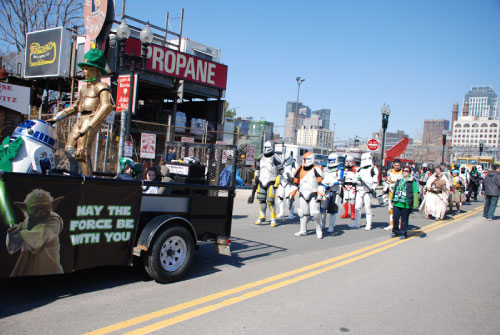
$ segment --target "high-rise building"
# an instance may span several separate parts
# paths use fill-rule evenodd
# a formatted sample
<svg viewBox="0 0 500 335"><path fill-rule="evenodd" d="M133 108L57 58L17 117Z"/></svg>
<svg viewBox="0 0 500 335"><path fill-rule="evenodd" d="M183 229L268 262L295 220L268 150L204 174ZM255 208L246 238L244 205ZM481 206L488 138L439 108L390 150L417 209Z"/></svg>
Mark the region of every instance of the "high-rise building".
<svg viewBox="0 0 500 335"><path fill-rule="evenodd" d="M297 106L297 102L292 102L288 101L286 105L286 116L284 117L288 117L290 113L294 113L298 112L301 107L303 107L302 103L300 101L298 104L298 109Z"/></svg>
<svg viewBox="0 0 500 335"><path fill-rule="evenodd" d="M311 115L312 114L311 118L315 116L318 116L320 121L319 127L322 128L329 129L330 123L330 116L331 110L329 109L319 109L321 110L312 111Z"/></svg>
<svg viewBox="0 0 500 335"><path fill-rule="evenodd" d="M321 153L328 153L332 149L333 145L333 138L334 134L332 130L322 128L318 128L308 127L303 126L297 130L297 142L299 145L310 146L314 148L314 152Z"/></svg>
<svg viewBox="0 0 500 335"><path fill-rule="evenodd" d="M299 106L299 112L298 110L299 115L303 115L305 119L311 117L311 109L307 106L302 105L304 106Z"/></svg>
<svg viewBox="0 0 500 335"><path fill-rule="evenodd" d="M494 92L492 87L487 86L481 87L472 87L470 91L465 95L463 102L464 106L468 103L468 115L471 116L482 117L486 117L490 119L497 119L498 117L499 99L496 93Z"/></svg>
<svg viewBox="0 0 500 335"><path fill-rule="evenodd" d="M262 119L259 121L251 121L249 130L250 144L257 146L255 147L256 153L262 153L262 141L272 140L274 136L274 123L266 121Z"/></svg>
<svg viewBox="0 0 500 335"><path fill-rule="evenodd" d="M449 120L439 119L434 119L430 120L424 120L424 126L422 140L422 146L442 146L442 136L443 130L449 130L449 124L450 124Z"/></svg>
<svg viewBox="0 0 500 335"><path fill-rule="evenodd" d="M290 143L293 142L294 137L296 130L302 126L305 119L311 116L311 109L307 106L306 106L301 103L292 102L288 101L286 105L285 130L284 128L284 140Z"/></svg>
<svg viewBox="0 0 500 335"><path fill-rule="evenodd" d="M481 118L465 117L454 122L454 126L452 138L452 145L457 151L461 152L476 153L475 149L478 148L481 142L486 148L499 148L499 138L500 120L493 120L486 118ZM475 150L470 150L469 148L473 148Z"/></svg>
<svg viewBox="0 0 500 335"><path fill-rule="evenodd" d="M388 150L391 148L404 138L406 137L410 140L410 144L413 144L413 138L412 140L408 134L407 134L402 130L397 130L397 132L386 132L385 135L384 150ZM383 129L380 129L378 133L374 132L373 134L372 132L372 138L377 139L381 145L382 142L383 132Z"/></svg>
<svg viewBox="0 0 500 335"><path fill-rule="evenodd" d="M469 97L464 103L462 110L462 115L457 118L452 124L452 133L451 137L453 150L455 156L466 155L478 155L480 144L483 148L483 150L486 154L497 156L497 150L500 146L500 120L497 118L492 118L488 115L484 116L473 115L480 108L477 100L481 97ZM458 113L458 104L455 102L452 112L452 120ZM477 105L471 109L471 104Z"/></svg>
<svg viewBox="0 0 500 335"><path fill-rule="evenodd" d="M309 118L307 118L303 120L303 126L307 127L318 128L325 128L322 126L323 122L322 120L321 120L319 115L313 115Z"/></svg>

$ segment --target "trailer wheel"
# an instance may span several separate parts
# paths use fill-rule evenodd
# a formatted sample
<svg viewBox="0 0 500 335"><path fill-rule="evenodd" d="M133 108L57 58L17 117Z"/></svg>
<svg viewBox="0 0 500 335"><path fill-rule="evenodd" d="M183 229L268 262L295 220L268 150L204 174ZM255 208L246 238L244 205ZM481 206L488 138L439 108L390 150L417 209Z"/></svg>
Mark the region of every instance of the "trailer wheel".
<svg viewBox="0 0 500 335"><path fill-rule="evenodd" d="M186 228L179 226L174 226L168 228L159 235L145 258L145 265L146 271L155 281L165 283L175 281L181 278L188 270L193 258L194 243L191 235Z"/></svg>

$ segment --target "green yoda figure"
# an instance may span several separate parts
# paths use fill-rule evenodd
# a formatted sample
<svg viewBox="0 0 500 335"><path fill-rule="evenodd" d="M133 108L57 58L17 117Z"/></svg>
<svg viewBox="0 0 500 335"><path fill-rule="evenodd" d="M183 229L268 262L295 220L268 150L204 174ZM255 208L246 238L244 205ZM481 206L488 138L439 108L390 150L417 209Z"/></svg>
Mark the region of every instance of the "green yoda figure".
<svg viewBox="0 0 500 335"><path fill-rule="evenodd" d="M21 276L59 274L63 273L63 269L60 263L60 250L59 235L63 228L63 221L61 217L53 211L64 197L60 197L54 200L49 192L39 189L35 189L26 196L25 202L14 202L15 206L22 210L26 219L22 222L9 228L6 240L7 251L11 254L21 251L16 264L9 277Z"/></svg>

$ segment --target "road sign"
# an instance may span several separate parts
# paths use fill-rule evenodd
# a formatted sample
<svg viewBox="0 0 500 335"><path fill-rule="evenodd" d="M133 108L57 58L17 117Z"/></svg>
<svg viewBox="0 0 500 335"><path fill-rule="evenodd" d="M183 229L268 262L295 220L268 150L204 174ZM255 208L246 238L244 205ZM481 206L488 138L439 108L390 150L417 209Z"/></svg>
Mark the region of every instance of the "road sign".
<svg viewBox="0 0 500 335"><path fill-rule="evenodd" d="M245 162L246 165L251 166L255 163L255 145L247 145L246 157Z"/></svg>
<svg viewBox="0 0 500 335"><path fill-rule="evenodd" d="M154 159L155 157L156 141L156 135L154 134L145 133L141 133L141 144L140 157L143 158Z"/></svg>
<svg viewBox="0 0 500 335"><path fill-rule="evenodd" d="M131 141L125 141L124 150L124 154L122 154L126 157L132 157L133 155L133 142Z"/></svg>
<svg viewBox="0 0 500 335"><path fill-rule="evenodd" d="M369 141L368 139L367 145L368 149L372 151L376 151L378 149L379 145L379 144L378 140L374 139L370 139Z"/></svg>

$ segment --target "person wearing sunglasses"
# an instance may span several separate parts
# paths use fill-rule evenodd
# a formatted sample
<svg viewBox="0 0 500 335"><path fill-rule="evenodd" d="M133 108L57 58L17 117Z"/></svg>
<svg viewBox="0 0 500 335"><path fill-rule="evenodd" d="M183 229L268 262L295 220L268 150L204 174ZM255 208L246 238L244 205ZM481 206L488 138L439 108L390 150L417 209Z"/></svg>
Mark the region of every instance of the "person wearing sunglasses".
<svg viewBox="0 0 500 335"><path fill-rule="evenodd" d="M407 233L409 220L409 216L413 208L418 208L419 203L418 190L418 185L417 183L411 174L411 170L408 166L403 168L403 175L394 185L392 191L393 196L391 201L393 206L393 225L391 237L395 237L400 236L401 240L407 238Z"/></svg>

